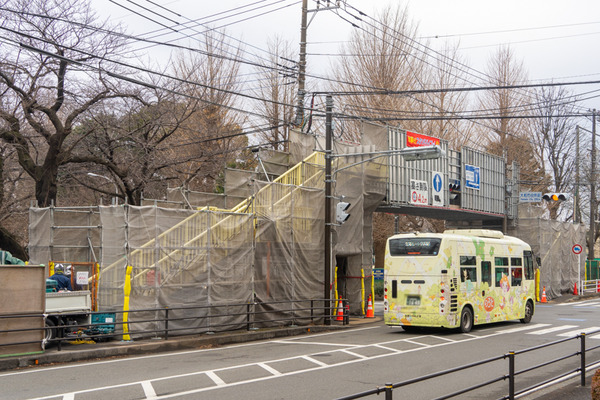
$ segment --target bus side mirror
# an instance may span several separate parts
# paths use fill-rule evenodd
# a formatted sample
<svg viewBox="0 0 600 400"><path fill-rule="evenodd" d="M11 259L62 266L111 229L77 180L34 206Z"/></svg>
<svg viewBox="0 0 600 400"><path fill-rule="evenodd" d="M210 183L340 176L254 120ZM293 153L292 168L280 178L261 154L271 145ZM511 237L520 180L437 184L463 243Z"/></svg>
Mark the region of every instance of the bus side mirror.
<svg viewBox="0 0 600 400"><path fill-rule="evenodd" d="M540 257L536 257L536 260L538 267L541 267L541 259Z"/></svg>

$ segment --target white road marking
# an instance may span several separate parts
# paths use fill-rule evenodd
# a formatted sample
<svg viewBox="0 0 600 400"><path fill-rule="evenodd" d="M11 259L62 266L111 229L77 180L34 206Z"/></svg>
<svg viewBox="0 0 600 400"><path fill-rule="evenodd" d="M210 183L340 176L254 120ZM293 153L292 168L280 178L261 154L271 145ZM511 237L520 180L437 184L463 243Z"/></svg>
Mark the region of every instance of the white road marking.
<svg viewBox="0 0 600 400"><path fill-rule="evenodd" d="M355 357L364 359L368 359L369 357L353 352L345 349L343 349L342 352L346 353Z"/></svg>
<svg viewBox="0 0 600 400"><path fill-rule="evenodd" d="M275 342L273 343L286 344L293 344L314 345L326 346L343 347L359 347L363 345L353 344L329 343L323 342L300 342L296 341L294 342L286 340L277 340L272 342Z"/></svg>
<svg viewBox="0 0 600 400"><path fill-rule="evenodd" d="M373 346L386 350L397 353L401 353L403 351L389 347L384 346L380 344L376 344Z"/></svg>
<svg viewBox="0 0 600 400"><path fill-rule="evenodd" d="M574 304L574 306L591 305L600 305L600 300L596 299L594 300L589 300L581 302L578 302Z"/></svg>
<svg viewBox="0 0 600 400"><path fill-rule="evenodd" d="M508 333L512 333L519 332L527 330L531 330L540 328L548 326L550 326L550 324L528 324L515 328L503 330L498 332L503 334Z"/></svg>
<svg viewBox="0 0 600 400"><path fill-rule="evenodd" d="M407 338L358 346L354 345L347 345L350 349L335 349L304 355L300 355L255 363L242 364L211 370L199 371L147 380L87 389L71 393L49 395L32 400L45 400L63 397L64 400L73 400L75 395L111 389L148 383L204 374L214 381L215 386L204 387L183 392L171 393L167 395L157 396L153 399L157 400L188 395L233 386L252 383L286 376L295 375L328 368L333 368L364 361L424 350L425 349L445 346L502 335L508 332L521 331L521 328L504 331L498 331L484 336L464 335L473 336L463 340L445 342L433 345L428 345L415 341L423 338L432 337L428 335L411 336ZM248 366L259 366L272 373L268 376L230 383L226 383L216 374L221 371L239 369ZM293 360L304 359L316 365L313 367L303 368L285 373L281 373L268 365L270 363ZM344 352L358 357L352 360L329 364L324 363L314 358L314 355ZM374 346L389 350L389 352L368 357L357 354L350 350L357 348L365 348ZM398 342L411 343L418 347L402 351L386 347L385 344ZM527 329L548 326L548 324L527 325ZM234 348L239 346L231 346L226 348L220 348L220 350ZM173 353L170 355L179 355L183 353ZM257 344L264 344L273 342L262 342ZM211 350L218 351L219 347ZM587 330L599 329L595 327ZM561 329L569 329L562 326ZM342 332L331 332L333 334ZM196 353L201 351L192 351ZM556 327L548 329L556 329Z"/></svg>
<svg viewBox="0 0 600 400"><path fill-rule="evenodd" d="M322 367L327 366L327 364L313 358L309 356L301 356L300 358L304 359L308 361L316 364Z"/></svg>
<svg viewBox="0 0 600 400"><path fill-rule="evenodd" d="M223 386L227 384L219 377L218 377L214 371L206 371L205 374L218 386Z"/></svg>
<svg viewBox="0 0 600 400"><path fill-rule="evenodd" d="M430 347L432 346L422 343L411 340L404 340L404 342L405 342L421 346L426 347Z"/></svg>
<svg viewBox="0 0 600 400"><path fill-rule="evenodd" d="M588 328L584 328L576 330L574 330L560 334L556 335L558 336L563 337L571 337L579 335L581 333L585 333L600 330L600 327L590 327Z"/></svg>
<svg viewBox="0 0 600 400"><path fill-rule="evenodd" d="M258 363L257 365L270 372L272 375L277 376L283 375L279 371L264 363Z"/></svg>
<svg viewBox="0 0 600 400"><path fill-rule="evenodd" d="M429 336L440 340L444 340L448 342L455 342L457 341L449 338L443 337L432 335L433 336Z"/></svg>
<svg viewBox="0 0 600 400"><path fill-rule="evenodd" d="M533 335L541 335L555 332L568 329L576 328L578 326L574 325L563 325L561 326L556 326L549 328L533 332L529 332L526 334Z"/></svg>
<svg viewBox="0 0 600 400"><path fill-rule="evenodd" d="M573 306L578 307L590 305L596 305L596 304L600 305L600 301L595 299L591 300L587 300L583 301L571 302L558 304L555 306Z"/></svg>
<svg viewBox="0 0 600 400"><path fill-rule="evenodd" d="M147 400L156 399L157 396L155 391L150 381L144 381L140 383L144 391Z"/></svg>

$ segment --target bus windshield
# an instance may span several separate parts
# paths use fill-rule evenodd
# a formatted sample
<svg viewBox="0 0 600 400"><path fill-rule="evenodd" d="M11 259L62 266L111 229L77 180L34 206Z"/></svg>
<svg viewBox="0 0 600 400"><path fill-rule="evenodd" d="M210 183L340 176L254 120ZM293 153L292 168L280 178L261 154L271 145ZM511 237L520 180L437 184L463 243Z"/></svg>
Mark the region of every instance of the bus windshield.
<svg viewBox="0 0 600 400"><path fill-rule="evenodd" d="M417 255L432 256L437 256L440 248L441 240L440 238L398 238L389 240L389 250L391 256L413 256Z"/></svg>

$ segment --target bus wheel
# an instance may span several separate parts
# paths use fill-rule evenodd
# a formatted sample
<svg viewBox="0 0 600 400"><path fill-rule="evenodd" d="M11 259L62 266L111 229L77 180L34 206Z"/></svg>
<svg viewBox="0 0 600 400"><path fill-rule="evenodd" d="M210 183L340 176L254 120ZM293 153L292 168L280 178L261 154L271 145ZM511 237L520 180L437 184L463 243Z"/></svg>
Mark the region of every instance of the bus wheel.
<svg viewBox="0 0 600 400"><path fill-rule="evenodd" d="M470 332L472 328L473 324L473 314L470 308L466 307L462 310L460 322L460 328L461 332L466 333Z"/></svg>
<svg viewBox="0 0 600 400"><path fill-rule="evenodd" d="M531 321L533 314L533 304L531 301L527 301L524 312L524 317L521 319L519 320L523 323L528 323Z"/></svg>

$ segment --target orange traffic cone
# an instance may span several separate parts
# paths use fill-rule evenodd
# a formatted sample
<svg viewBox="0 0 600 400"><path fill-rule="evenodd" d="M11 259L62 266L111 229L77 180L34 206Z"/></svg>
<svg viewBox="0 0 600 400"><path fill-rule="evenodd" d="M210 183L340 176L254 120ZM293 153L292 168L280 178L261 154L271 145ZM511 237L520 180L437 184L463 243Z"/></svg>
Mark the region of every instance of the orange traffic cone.
<svg viewBox="0 0 600 400"><path fill-rule="evenodd" d="M541 299L542 304L543 303L547 303L547 299L546 294L545 287L544 285Z"/></svg>
<svg viewBox="0 0 600 400"><path fill-rule="evenodd" d="M339 301L338 305L338 309L336 321L343 321L344 319L344 313L342 299L341 295Z"/></svg>
<svg viewBox="0 0 600 400"><path fill-rule="evenodd" d="M573 293L574 295L578 295L577 287L577 283L574 284L574 289Z"/></svg>
<svg viewBox="0 0 600 400"><path fill-rule="evenodd" d="M372 301L371 295L369 294L367 307L366 318L374 318L374 313Z"/></svg>

